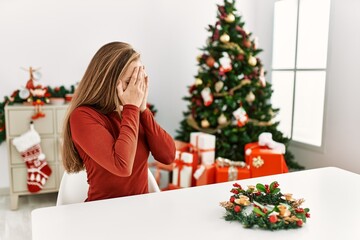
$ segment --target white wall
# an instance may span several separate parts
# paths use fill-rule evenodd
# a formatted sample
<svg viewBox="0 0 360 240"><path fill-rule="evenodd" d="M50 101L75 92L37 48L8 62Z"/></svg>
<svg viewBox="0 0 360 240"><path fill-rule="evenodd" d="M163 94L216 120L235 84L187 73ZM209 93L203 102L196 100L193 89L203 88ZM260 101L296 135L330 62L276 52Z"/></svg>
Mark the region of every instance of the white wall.
<svg viewBox="0 0 360 240"><path fill-rule="evenodd" d="M331 5L328 56L327 89L325 111L325 125L324 152L317 152L298 147L292 147L291 150L295 155L297 160L308 168L314 168L328 166L336 166L360 174L360 151L358 133L360 136L360 96L359 92L360 86L359 74L360 38L360 28L358 27L360 22L360 16L358 12L360 8L360 1L356 0L332 0Z"/></svg>
<svg viewBox="0 0 360 240"><path fill-rule="evenodd" d="M196 56L201 52L197 49L204 46L208 34L205 29L208 24L214 24L217 8L215 3L223 3L221 0L78 0L64 0L60 1L50 0L0 0L0 99L11 94L15 90L24 85L28 79L28 74L19 67L41 67L43 76L41 81L45 85L57 86L62 85L68 86L80 80L93 54L104 44L111 41L123 41L131 43L142 54L142 58L151 80L149 102L154 103L158 111L157 120L170 134L174 135L182 116L182 112L187 104L180 98L188 94L186 87L194 82L193 76L197 73ZM237 0L237 9L244 15L247 29L257 34L255 20L255 0ZM0 147L0 188L9 187L7 154L4 142ZM259 39L260 45L266 41Z"/></svg>

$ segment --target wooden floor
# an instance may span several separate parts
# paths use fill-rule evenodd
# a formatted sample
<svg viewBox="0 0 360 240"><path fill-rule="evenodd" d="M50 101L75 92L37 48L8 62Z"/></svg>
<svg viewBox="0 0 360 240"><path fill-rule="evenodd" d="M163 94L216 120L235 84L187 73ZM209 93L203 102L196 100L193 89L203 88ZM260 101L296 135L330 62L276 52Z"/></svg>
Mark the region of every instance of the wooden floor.
<svg viewBox="0 0 360 240"><path fill-rule="evenodd" d="M0 196L0 240L31 240L31 212L33 209L51 206L55 206L57 195L57 193L46 193L48 194L43 194L28 196L21 196L19 199L19 209L14 211L10 210L10 197L6 195L4 196Z"/></svg>

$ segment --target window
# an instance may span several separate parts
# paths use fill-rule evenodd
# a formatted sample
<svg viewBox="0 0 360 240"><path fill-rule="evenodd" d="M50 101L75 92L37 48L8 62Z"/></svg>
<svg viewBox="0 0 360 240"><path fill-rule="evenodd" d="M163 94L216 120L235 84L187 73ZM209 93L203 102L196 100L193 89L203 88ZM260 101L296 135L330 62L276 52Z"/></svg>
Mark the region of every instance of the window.
<svg viewBox="0 0 360 240"><path fill-rule="evenodd" d="M272 82L274 91L272 99L273 106L280 109L279 113L276 117L276 121L280 121L279 130L296 142L307 145L322 147L323 123L326 79L327 52L330 10L330 0L279 0L275 2L274 17L274 30L273 49L272 72Z"/></svg>

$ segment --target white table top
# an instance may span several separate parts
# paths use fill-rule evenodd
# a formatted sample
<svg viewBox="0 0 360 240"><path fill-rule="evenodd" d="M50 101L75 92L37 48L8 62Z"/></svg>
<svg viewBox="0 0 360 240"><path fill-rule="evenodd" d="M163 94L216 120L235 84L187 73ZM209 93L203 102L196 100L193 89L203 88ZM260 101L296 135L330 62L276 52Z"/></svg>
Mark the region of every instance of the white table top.
<svg viewBox="0 0 360 240"><path fill-rule="evenodd" d="M258 183L268 184L275 180L279 182L282 193L293 193L294 198L305 198L305 203L301 206L310 208L311 217L301 229L283 230L274 232L257 229L245 229L239 222L228 222L223 219L225 210L219 206L219 202L228 200L231 195L232 182L223 183L163 192L62 206L37 209L32 212L32 228L33 240L64 239L145 239L167 240L184 239L244 239L248 240L255 239L298 240L302 239L351 240L360 239L359 231L360 227L360 175L337 168L329 167L324 168L271 176L235 181L244 186L251 185Z"/></svg>

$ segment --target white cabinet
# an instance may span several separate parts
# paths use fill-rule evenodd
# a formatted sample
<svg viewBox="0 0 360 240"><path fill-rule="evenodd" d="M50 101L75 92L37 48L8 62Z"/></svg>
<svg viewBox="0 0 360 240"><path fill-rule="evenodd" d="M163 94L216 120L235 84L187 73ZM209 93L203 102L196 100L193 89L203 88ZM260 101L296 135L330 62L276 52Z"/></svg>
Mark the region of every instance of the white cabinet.
<svg viewBox="0 0 360 240"><path fill-rule="evenodd" d="M7 145L9 165L10 187L11 209L14 210L18 208L18 197L21 195L40 194L42 193L57 192L58 190L62 175L64 170L61 161L61 139L60 141L64 117L65 117L68 105L45 105L42 109L46 116L40 119L34 120L34 127L41 137L41 147L46 157L47 162L52 170L52 174L45 184L43 189L37 193L30 193L27 189L27 169L20 154L12 144L12 140L16 137L29 130L31 117L34 113L34 107L19 104L17 105L6 105L5 110Z"/></svg>

